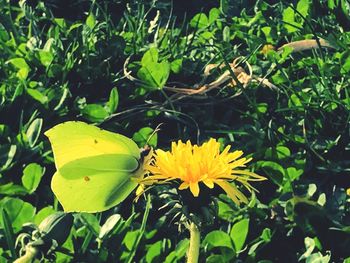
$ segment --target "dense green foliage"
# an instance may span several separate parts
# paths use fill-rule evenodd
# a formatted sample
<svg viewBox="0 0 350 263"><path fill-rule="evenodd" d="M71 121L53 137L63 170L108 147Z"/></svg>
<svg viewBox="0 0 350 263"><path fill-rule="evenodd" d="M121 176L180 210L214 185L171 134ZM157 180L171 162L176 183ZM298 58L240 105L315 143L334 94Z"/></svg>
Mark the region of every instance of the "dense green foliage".
<svg viewBox="0 0 350 263"><path fill-rule="evenodd" d="M18 257L27 240L15 242L21 233L31 233L34 228L27 223L39 224L44 218L61 209L50 188L50 182L55 169L50 145L43 133L56 124L69 120L81 120L130 137L142 148L150 135L161 122L160 132L148 143L155 147L169 148L170 142L180 139L200 143L211 137L219 138L223 145L231 144L233 149L241 149L254 159L250 168L270 179L254 185L259 191L247 206L238 207L222 194L217 201L218 214L202 230L201 262L350 262L350 222L349 203L346 189L350 187L350 88L350 6L346 0L254 1L188 1L188 7L181 1L174 1L173 9L168 1L87 0L83 1L0 1L0 262L7 262ZM54 249L58 262L183 262L188 244L188 232L176 223L179 217L167 191L158 188L150 190L150 200L142 198L134 204L134 194L116 208L97 214L75 214L73 228L62 225L62 231L70 231L67 241L60 247ZM174 92L178 88L194 89L217 79L239 55L251 65L254 75L266 78L278 88L273 90L257 82L240 85L235 75L230 72L237 85L222 85L205 93L184 96ZM267 43L277 47L289 42L318 37L325 39L334 47L294 52L287 48L282 51L260 52ZM206 77L203 73L206 65L223 62ZM48 250L51 244L41 250L48 260L54 256Z"/></svg>

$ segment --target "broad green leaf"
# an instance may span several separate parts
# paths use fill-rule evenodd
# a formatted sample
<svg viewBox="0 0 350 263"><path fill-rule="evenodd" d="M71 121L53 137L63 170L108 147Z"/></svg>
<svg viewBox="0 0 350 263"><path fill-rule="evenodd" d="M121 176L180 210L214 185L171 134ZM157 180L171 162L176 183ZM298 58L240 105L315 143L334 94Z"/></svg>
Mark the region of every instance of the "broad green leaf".
<svg viewBox="0 0 350 263"><path fill-rule="evenodd" d="M23 58L14 58L7 61L7 62L11 64L17 68L18 69L20 69L25 68L29 70L29 66Z"/></svg>
<svg viewBox="0 0 350 263"><path fill-rule="evenodd" d="M16 198L8 198L3 204L1 209L5 209L8 215L11 222L12 222L12 226L16 232L19 231L24 223L33 222L34 217L35 213L35 208L29 203L28 203ZM0 218L0 221L3 225L2 219L3 218Z"/></svg>
<svg viewBox="0 0 350 263"><path fill-rule="evenodd" d="M184 60L180 59L175 59L177 60L172 61L170 65L171 71L176 74L177 74L181 71L182 67L182 61Z"/></svg>
<svg viewBox="0 0 350 263"><path fill-rule="evenodd" d="M91 29L93 29L96 23L96 21L95 17L91 12L86 19L86 22L85 22L87 26Z"/></svg>
<svg viewBox="0 0 350 263"><path fill-rule="evenodd" d="M287 29L288 33L292 33L298 31L298 28L296 28L301 26L299 24L295 22L295 14L294 10L290 7L289 7L285 9L284 8L283 15L283 21L286 22L284 25L285 28ZM296 26L293 26L294 25Z"/></svg>
<svg viewBox="0 0 350 263"><path fill-rule="evenodd" d="M101 105L97 104L87 104L81 111L81 112L85 118L93 122L97 122L97 123L101 122L106 119L109 115L109 114L105 108Z"/></svg>
<svg viewBox="0 0 350 263"><path fill-rule="evenodd" d="M169 76L170 70L170 64L166 61L164 61L159 63L151 62L149 63L145 66L141 67L137 73L137 75L141 80L145 82L145 88L154 89L161 89L166 83Z"/></svg>
<svg viewBox="0 0 350 263"><path fill-rule="evenodd" d="M207 235L203 241L203 243L208 245L208 249L210 250L213 248L222 247L226 247L230 249L233 249L233 246L231 238L228 234L222 231L218 230L215 230L211 232L207 234Z"/></svg>
<svg viewBox="0 0 350 263"><path fill-rule="evenodd" d="M296 169L295 167L288 167L286 173L287 171L288 176L291 181L293 181L297 179L302 175L304 171L300 169Z"/></svg>
<svg viewBox="0 0 350 263"><path fill-rule="evenodd" d="M166 257L165 262L166 263L172 263L177 262L184 258L188 249L189 245L189 241L188 239L184 239L179 242L174 250Z"/></svg>
<svg viewBox="0 0 350 263"><path fill-rule="evenodd" d="M242 219L242 220L233 225L233 226L230 232L230 236L233 241L235 248L235 250L238 254L239 252L243 248L249 229L249 219Z"/></svg>
<svg viewBox="0 0 350 263"><path fill-rule="evenodd" d="M152 128L148 127L144 127L134 134L132 139L137 143L140 148L145 146L146 145L153 146L151 147L156 147L157 145L157 140L158 138L157 133L154 133L153 135L154 130Z"/></svg>
<svg viewBox="0 0 350 263"><path fill-rule="evenodd" d="M27 165L23 171L22 182L23 186L27 189L29 193L33 193L37 188L45 171L45 169L43 167L36 163L31 163Z"/></svg>
<svg viewBox="0 0 350 263"><path fill-rule="evenodd" d="M300 11L300 14L304 17L306 17L308 15L310 3L310 0L300 0L298 3L296 8L299 13Z"/></svg>
<svg viewBox="0 0 350 263"><path fill-rule="evenodd" d="M149 247L148 246L147 252L145 258L147 263L152 263L154 259L155 259L161 255L163 248L163 242L164 241L160 240L154 243Z"/></svg>
<svg viewBox="0 0 350 263"><path fill-rule="evenodd" d="M133 230L135 231L130 231L126 234L124 239L123 242L128 250L130 251L132 250L138 236L139 236L140 232L139 230Z"/></svg>
<svg viewBox="0 0 350 263"><path fill-rule="evenodd" d="M220 15L220 10L217 8L212 8L209 13L209 19L208 23L211 24L215 22L216 22Z"/></svg>
<svg viewBox="0 0 350 263"><path fill-rule="evenodd" d="M44 65L46 67L50 66L54 58L53 54L49 51L41 50L38 53L39 59L42 65Z"/></svg>
<svg viewBox="0 0 350 263"><path fill-rule="evenodd" d="M153 47L152 47L144 54L141 60L141 64L143 67L147 67L150 63L157 63L158 61L158 52L157 48Z"/></svg>
<svg viewBox="0 0 350 263"><path fill-rule="evenodd" d="M41 222L48 216L57 212L56 211L52 206L48 206L43 208L35 215L34 222L36 225L40 225Z"/></svg>
<svg viewBox="0 0 350 263"><path fill-rule="evenodd" d="M194 28L204 28L208 26L209 25L209 21L207 15L203 13L199 13L194 16L190 22L190 26Z"/></svg>
<svg viewBox="0 0 350 263"><path fill-rule="evenodd" d="M165 60L159 63L158 62L158 52L156 48L150 48L143 56L141 60L141 64L142 66L137 73L137 75L141 80L145 82L144 88L149 89L161 89L165 84L169 76L170 72L170 64Z"/></svg>
<svg viewBox="0 0 350 263"><path fill-rule="evenodd" d="M282 185L283 180L285 173L284 169L280 164L270 161L261 161L257 163L259 167L261 167L264 172L264 175L271 179L273 182L280 186Z"/></svg>
<svg viewBox="0 0 350 263"><path fill-rule="evenodd" d="M290 152L289 148L288 148L284 146L278 146L275 148L271 148L271 147L266 150L265 154L265 158L270 159L284 159L290 156L291 152Z"/></svg>

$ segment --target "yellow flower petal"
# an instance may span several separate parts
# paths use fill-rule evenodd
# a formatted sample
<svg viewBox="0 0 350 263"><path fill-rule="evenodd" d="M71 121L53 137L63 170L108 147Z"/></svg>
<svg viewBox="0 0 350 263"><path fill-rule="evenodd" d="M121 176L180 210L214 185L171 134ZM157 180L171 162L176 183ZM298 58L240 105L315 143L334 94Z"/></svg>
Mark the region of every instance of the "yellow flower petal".
<svg viewBox="0 0 350 263"><path fill-rule="evenodd" d="M209 179L207 179L202 182L208 187L212 189L213 187L214 189L214 184L213 180Z"/></svg>
<svg viewBox="0 0 350 263"><path fill-rule="evenodd" d="M189 186L190 185L186 182L184 182L179 186L179 190L183 190L188 188Z"/></svg>
<svg viewBox="0 0 350 263"><path fill-rule="evenodd" d="M189 184L190 190L195 197L198 197L200 189L199 190L199 186L197 182L192 183L192 182Z"/></svg>
<svg viewBox="0 0 350 263"><path fill-rule="evenodd" d="M237 169L241 167L245 167L247 163L251 161L251 158L242 158L243 152L239 150L233 152L229 152L231 147L227 145L224 150L220 153L220 143L212 138L201 145L192 145L190 141L183 142L181 141L171 143L171 151L164 151L160 149L153 152L153 159L147 162L144 166L146 177L138 181L141 184L147 185L167 183L174 180L180 182L179 190L189 189L195 197L199 196L200 190L199 185L200 181L210 188L213 188L215 184L219 185L227 194L232 200L238 204L241 202L249 202L244 194L233 184L232 185L228 182L237 182L242 184L249 191L255 190L247 181L258 181L265 180L266 178L249 171Z"/></svg>

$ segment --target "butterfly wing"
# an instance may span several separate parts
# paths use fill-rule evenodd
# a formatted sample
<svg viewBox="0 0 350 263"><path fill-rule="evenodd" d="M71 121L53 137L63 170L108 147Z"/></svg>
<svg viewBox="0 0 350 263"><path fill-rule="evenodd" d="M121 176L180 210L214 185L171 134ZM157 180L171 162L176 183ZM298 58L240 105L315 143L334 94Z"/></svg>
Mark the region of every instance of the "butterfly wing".
<svg viewBox="0 0 350 263"><path fill-rule="evenodd" d="M125 199L137 185L131 178L137 174L139 166L140 152L136 144L130 139L124 136L103 130L93 126L80 122L67 122L56 126L45 133L49 138L52 145L57 171L53 177L51 184L52 189L66 212L97 212L106 210L116 205Z"/></svg>
<svg viewBox="0 0 350 263"><path fill-rule="evenodd" d="M56 168L59 169L65 164L78 159L106 154L124 154L131 155L138 159L140 158L140 151L136 143L127 137L122 135L104 130L92 125L87 124L83 122L73 121L70 121L57 125L44 133L50 140L53 150L55 160Z"/></svg>
<svg viewBox="0 0 350 263"><path fill-rule="evenodd" d="M99 155L101 156L89 157L73 161L67 164L57 171L52 178L51 187L66 212L98 212L106 210L116 205L125 199L136 187L137 183L131 179L131 175L138 166L138 160L127 155Z"/></svg>

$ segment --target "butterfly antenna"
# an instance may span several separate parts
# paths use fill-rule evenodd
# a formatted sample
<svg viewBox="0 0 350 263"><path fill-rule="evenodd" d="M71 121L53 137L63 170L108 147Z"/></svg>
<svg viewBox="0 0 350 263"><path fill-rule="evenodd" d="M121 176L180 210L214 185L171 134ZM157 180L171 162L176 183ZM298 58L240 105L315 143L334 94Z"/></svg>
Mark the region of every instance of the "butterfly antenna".
<svg viewBox="0 0 350 263"><path fill-rule="evenodd" d="M149 142L155 134L159 131L160 131L160 127L164 124L163 123L159 123L161 124L158 124L154 131L152 133L148 138L146 142L146 144L147 146Z"/></svg>

